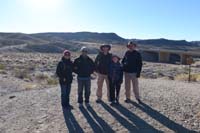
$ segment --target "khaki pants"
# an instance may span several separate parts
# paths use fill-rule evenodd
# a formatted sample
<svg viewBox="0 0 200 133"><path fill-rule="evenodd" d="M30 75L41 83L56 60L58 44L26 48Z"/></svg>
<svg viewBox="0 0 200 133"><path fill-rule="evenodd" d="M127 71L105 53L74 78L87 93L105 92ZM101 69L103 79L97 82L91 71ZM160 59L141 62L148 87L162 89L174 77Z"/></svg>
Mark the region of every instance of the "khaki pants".
<svg viewBox="0 0 200 133"><path fill-rule="evenodd" d="M101 99L102 97L102 90L104 79L106 81L107 91L107 97L109 101L110 97L109 90L109 85L108 76L103 74L98 73L97 86L98 86L96 96L97 94L97 98Z"/></svg>
<svg viewBox="0 0 200 133"><path fill-rule="evenodd" d="M125 94L127 99L130 99L131 97L131 90L130 92L131 88L131 81L132 83L133 88L133 92L134 94L136 99L137 99L141 98L139 96L139 83L138 78L137 78L135 73L131 74L133 73L125 73Z"/></svg>

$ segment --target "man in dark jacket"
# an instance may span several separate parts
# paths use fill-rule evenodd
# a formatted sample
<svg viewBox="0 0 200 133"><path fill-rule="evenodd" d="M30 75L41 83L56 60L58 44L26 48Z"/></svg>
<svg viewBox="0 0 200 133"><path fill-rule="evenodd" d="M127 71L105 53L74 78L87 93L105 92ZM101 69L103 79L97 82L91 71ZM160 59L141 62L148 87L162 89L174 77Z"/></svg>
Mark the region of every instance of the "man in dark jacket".
<svg viewBox="0 0 200 133"><path fill-rule="evenodd" d="M89 105L89 101L91 85L91 75L94 71L95 69L95 65L92 59L87 55L88 51L86 47L82 47L81 50L82 54L76 59L75 58L74 65L74 71L78 76L77 75L78 85L78 100L79 106L82 106L83 100L83 89L86 89L84 90L85 92L85 101L86 105Z"/></svg>
<svg viewBox="0 0 200 133"><path fill-rule="evenodd" d="M109 45L104 44L100 46L100 51L95 60L96 70L98 74L97 85L98 86L96 94L97 95L97 99L96 101L97 103L101 102L102 96L102 89L104 80L106 81L107 89L107 96L108 100L110 100L109 97L110 99L109 89L108 72L111 61L112 54L109 53L109 52L111 48L111 46Z"/></svg>
<svg viewBox="0 0 200 133"><path fill-rule="evenodd" d="M71 85L73 78L72 74L73 68L73 63L70 58L71 54L70 51L66 50L63 52L63 56L61 60L58 64L57 66L56 73L59 78L59 81L61 89L61 104L63 108L72 108L72 107L69 103L70 92L71 90Z"/></svg>
<svg viewBox="0 0 200 133"><path fill-rule="evenodd" d="M122 61L123 67L123 69L125 73L125 90L126 98L125 102L130 102L130 86L131 88L130 83L132 80L133 90L136 99L140 104L141 102L139 94L139 86L138 79L140 76L141 71L142 67L142 59L141 54L137 51L136 50L136 44L132 42L129 42L127 46L128 49L130 49L126 52L124 57Z"/></svg>

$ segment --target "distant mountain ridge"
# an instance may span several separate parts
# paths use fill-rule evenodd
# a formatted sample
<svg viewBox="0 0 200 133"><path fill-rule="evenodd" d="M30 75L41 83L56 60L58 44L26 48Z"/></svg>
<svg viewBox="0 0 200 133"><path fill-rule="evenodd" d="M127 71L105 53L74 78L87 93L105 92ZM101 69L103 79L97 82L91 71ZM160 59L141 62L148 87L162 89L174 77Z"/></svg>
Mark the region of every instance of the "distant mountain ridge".
<svg viewBox="0 0 200 133"><path fill-rule="evenodd" d="M200 41L194 41L190 42L183 40L169 40L161 38L162 39L149 39L145 40L137 39L126 39L119 36L115 33L108 33L86 32L68 32L64 33L60 32L34 33L36 34L13 33L4 33L0 32L0 51L2 52L4 51L8 52L12 51L17 52L50 52L54 53L55 52L59 52L66 48L75 51L79 49L83 44L77 42L88 42L101 44L104 43L120 45L124 45L128 43L127 42L131 40L137 43L142 47L148 48L149 47L156 47L154 48L160 47L170 49L181 49L179 50L195 49L199 50L200 45Z"/></svg>

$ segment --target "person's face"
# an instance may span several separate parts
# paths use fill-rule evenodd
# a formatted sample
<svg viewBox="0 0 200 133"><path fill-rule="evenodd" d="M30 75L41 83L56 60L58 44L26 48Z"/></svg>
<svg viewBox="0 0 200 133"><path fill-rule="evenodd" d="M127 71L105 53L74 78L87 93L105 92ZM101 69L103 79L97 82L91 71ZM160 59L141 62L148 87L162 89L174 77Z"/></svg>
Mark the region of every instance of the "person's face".
<svg viewBox="0 0 200 133"><path fill-rule="evenodd" d="M135 45L131 45L128 47L130 51L132 51L136 49L136 46Z"/></svg>
<svg viewBox="0 0 200 133"><path fill-rule="evenodd" d="M70 59L71 55L70 57L70 54L65 54L64 57L66 59Z"/></svg>
<svg viewBox="0 0 200 133"><path fill-rule="evenodd" d="M113 57L112 60L115 64L116 63L120 60L116 57Z"/></svg>
<svg viewBox="0 0 200 133"><path fill-rule="evenodd" d="M86 51L82 51L82 55L85 56L87 56L88 52Z"/></svg>
<svg viewBox="0 0 200 133"><path fill-rule="evenodd" d="M103 52L108 53L109 49L108 47L103 47L102 50Z"/></svg>

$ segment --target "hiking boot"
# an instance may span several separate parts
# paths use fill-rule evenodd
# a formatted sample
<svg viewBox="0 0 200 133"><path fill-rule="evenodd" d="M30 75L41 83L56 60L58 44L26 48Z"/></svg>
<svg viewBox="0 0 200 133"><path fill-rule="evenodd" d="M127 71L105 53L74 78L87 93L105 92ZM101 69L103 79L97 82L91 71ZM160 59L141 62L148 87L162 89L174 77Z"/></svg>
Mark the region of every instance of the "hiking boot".
<svg viewBox="0 0 200 133"><path fill-rule="evenodd" d="M115 102L113 101L109 104L112 106L116 105L115 104Z"/></svg>
<svg viewBox="0 0 200 133"><path fill-rule="evenodd" d="M142 101L140 99L136 99L140 105L141 103L142 105Z"/></svg>
<svg viewBox="0 0 200 133"><path fill-rule="evenodd" d="M96 103L101 103L102 101L102 100L98 98L96 101Z"/></svg>
<svg viewBox="0 0 200 133"><path fill-rule="evenodd" d="M125 103L130 103L131 101L131 100L127 98L125 101Z"/></svg>
<svg viewBox="0 0 200 133"><path fill-rule="evenodd" d="M120 100L116 99L116 104L119 105L119 101Z"/></svg>
<svg viewBox="0 0 200 133"><path fill-rule="evenodd" d="M79 108L84 106L83 105L82 103L79 103Z"/></svg>
<svg viewBox="0 0 200 133"><path fill-rule="evenodd" d="M90 104L91 103L87 102L85 103L86 107L90 107Z"/></svg>
<svg viewBox="0 0 200 133"><path fill-rule="evenodd" d="M72 105L67 105L66 108L69 109L74 109Z"/></svg>

